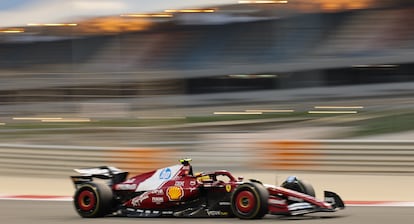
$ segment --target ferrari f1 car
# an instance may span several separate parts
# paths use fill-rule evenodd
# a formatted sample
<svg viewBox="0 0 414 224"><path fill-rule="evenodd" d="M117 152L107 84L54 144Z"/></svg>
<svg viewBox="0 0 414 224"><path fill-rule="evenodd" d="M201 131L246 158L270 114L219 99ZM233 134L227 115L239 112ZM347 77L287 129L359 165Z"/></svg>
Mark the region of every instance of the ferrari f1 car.
<svg viewBox="0 0 414 224"><path fill-rule="evenodd" d="M220 170L192 175L188 165L179 164L159 169L128 178L128 173L114 167L101 167L81 169L74 169L81 175L71 177L76 189L74 196L74 205L77 212L81 217L89 218L109 216L144 217L236 217L243 219L259 219L267 214L292 216L318 212L333 212L345 208L343 201L337 194L329 191L324 192L324 201L315 198L315 193L312 186L293 176L288 178L279 186L263 184L259 181L251 179L244 182L242 177L236 178L228 171Z"/></svg>

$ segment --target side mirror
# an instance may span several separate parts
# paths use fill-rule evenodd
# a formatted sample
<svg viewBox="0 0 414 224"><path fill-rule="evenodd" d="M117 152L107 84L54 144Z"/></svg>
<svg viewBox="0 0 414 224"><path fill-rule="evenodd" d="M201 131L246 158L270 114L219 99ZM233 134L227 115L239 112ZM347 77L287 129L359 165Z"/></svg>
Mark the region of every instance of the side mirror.
<svg viewBox="0 0 414 224"><path fill-rule="evenodd" d="M242 176L240 176L237 178L238 182L242 182L244 179L244 177Z"/></svg>

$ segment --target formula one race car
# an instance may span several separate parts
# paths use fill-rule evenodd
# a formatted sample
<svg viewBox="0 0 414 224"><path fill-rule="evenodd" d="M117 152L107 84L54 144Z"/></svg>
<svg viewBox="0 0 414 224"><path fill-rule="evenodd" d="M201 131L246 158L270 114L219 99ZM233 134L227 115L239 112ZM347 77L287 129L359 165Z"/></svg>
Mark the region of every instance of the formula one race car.
<svg viewBox="0 0 414 224"><path fill-rule="evenodd" d="M193 175L189 160L182 160L180 165L174 165L138 175L127 179L128 173L113 167L104 166L95 168L75 169L80 175L71 177L76 189L74 197L74 203L76 210L81 217L89 218L106 216L147 217L236 217L243 219L254 219L261 218L267 214L291 216L317 212L333 212L346 207L338 194L328 191L324 191L325 201L315 198L313 187L295 177L290 177L280 186L267 185L255 180L243 181L242 177L236 178L228 171L220 170Z"/></svg>

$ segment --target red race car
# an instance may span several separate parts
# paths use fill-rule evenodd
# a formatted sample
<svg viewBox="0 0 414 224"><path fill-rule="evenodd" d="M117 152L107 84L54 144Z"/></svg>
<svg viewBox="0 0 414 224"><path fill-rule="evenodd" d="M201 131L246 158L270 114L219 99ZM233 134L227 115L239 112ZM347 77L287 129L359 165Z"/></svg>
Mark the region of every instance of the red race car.
<svg viewBox="0 0 414 224"><path fill-rule="evenodd" d="M81 217L90 218L106 216L147 217L236 217L243 219L254 219L261 218L267 214L291 216L317 212L332 212L346 208L341 198L335 193L328 191L324 191L325 201L317 199L312 186L293 176L289 177L281 186L266 185L256 180L243 181L242 177L236 178L228 171L220 170L193 175L190 160L185 159L178 165L174 165L138 175L127 179L128 173L113 167L104 166L95 168L75 169L80 175L71 177L76 189L74 197L74 203L76 210Z"/></svg>

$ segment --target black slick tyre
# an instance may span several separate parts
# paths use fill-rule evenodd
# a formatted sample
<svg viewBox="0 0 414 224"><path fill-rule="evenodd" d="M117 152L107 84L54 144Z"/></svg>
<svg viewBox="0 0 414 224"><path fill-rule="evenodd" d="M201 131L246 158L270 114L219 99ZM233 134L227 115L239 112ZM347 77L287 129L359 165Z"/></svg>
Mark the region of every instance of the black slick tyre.
<svg viewBox="0 0 414 224"><path fill-rule="evenodd" d="M301 181L301 182L303 186L304 190L303 194L304 193L313 197L315 197L315 192L313 186L311 184L304 181Z"/></svg>
<svg viewBox="0 0 414 224"><path fill-rule="evenodd" d="M314 189L312 185L306 182L295 177L294 176L291 180L287 180L281 184L281 188L282 187L292 190L309 195L313 197L315 197L315 193Z"/></svg>
<svg viewBox="0 0 414 224"><path fill-rule="evenodd" d="M266 188L262 184L254 182L249 182L238 186L236 190L232 193L231 200L231 207L233 214L237 217L241 219L259 219L268 213L268 200L269 194Z"/></svg>
<svg viewBox="0 0 414 224"><path fill-rule="evenodd" d="M99 183L89 182L91 183L86 183L79 187L75 193L74 198L74 205L78 214L84 218L93 218L102 217L110 213L112 208L113 202L113 196L111 188L105 184Z"/></svg>

